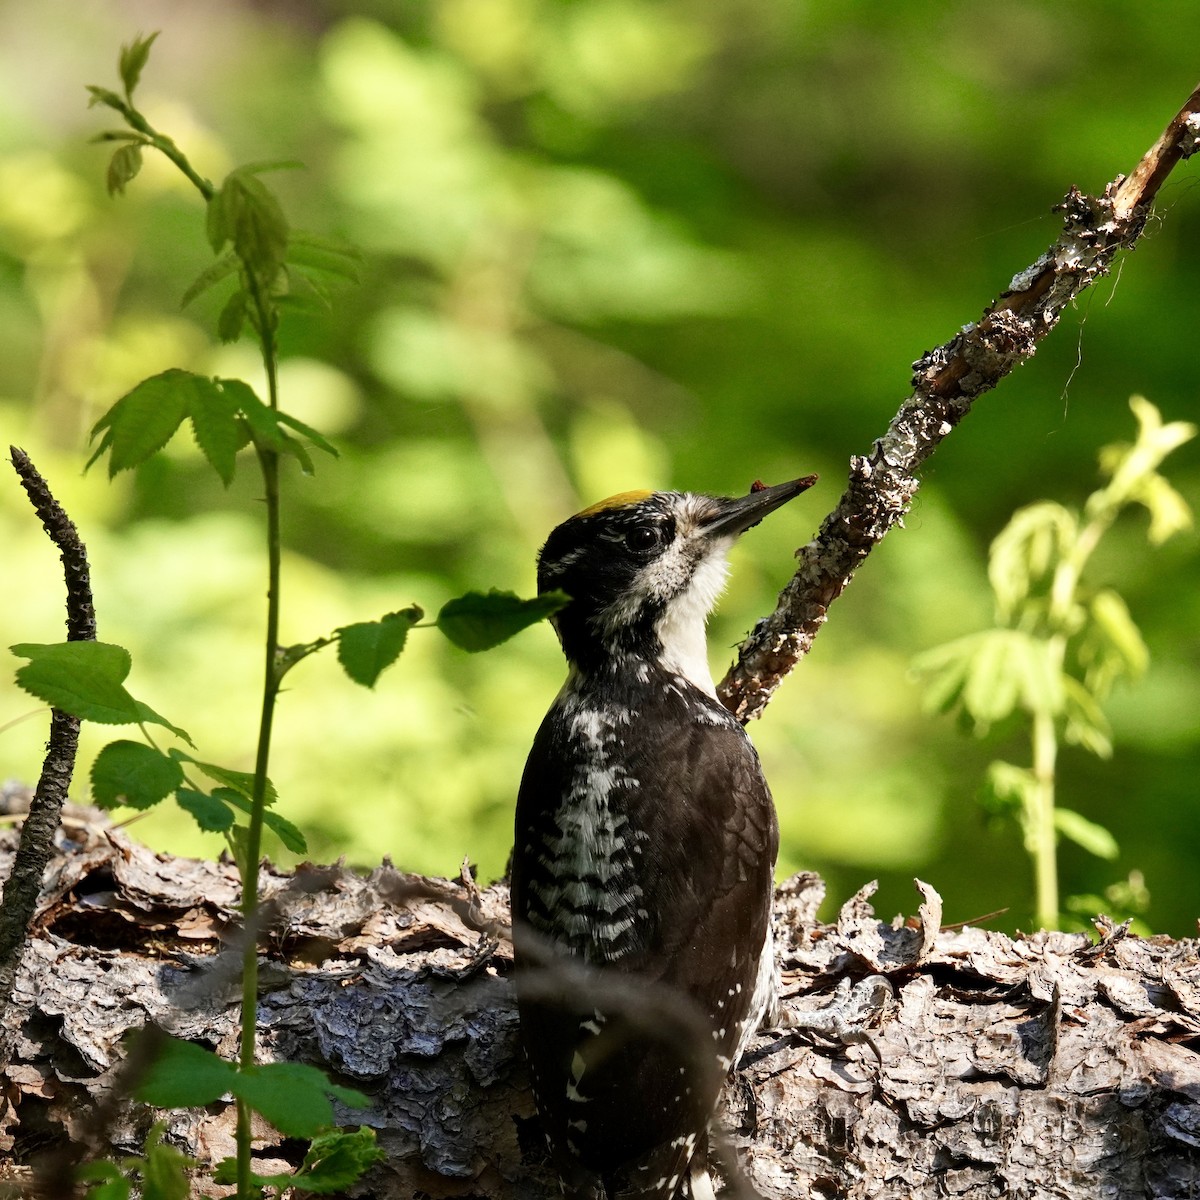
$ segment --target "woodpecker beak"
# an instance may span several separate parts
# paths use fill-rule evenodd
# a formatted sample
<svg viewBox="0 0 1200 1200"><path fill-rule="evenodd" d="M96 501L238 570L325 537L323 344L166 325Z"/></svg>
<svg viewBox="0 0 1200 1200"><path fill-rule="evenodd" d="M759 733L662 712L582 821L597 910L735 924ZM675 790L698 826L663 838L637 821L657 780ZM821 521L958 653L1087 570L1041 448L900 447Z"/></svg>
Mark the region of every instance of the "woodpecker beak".
<svg viewBox="0 0 1200 1200"><path fill-rule="evenodd" d="M758 486L743 498L718 498L714 515L701 525L701 532L708 538L730 537L739 535L757 524L766 516L815 484L819 476L815 474L770 487Z"/></svg>

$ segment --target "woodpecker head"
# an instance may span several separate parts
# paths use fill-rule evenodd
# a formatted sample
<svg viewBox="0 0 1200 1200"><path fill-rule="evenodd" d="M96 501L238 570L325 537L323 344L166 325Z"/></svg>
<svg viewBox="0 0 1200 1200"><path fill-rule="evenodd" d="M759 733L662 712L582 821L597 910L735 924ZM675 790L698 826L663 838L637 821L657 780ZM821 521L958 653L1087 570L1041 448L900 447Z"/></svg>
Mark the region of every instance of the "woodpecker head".
<svg viewBox="0 0 1200 1200"><path fill-rule="evenodd" d="M561 589L573 599L552 619L570 665L585 672L631 657L658 663L709 692L713 690L706 659L704 624L725 582L727 551L739 535L817 481L814 475L771 487L758 487L742 498L726 498L692 493L636 491L617 494L576 514L553 531L539 555L538 592Z"/></svg>

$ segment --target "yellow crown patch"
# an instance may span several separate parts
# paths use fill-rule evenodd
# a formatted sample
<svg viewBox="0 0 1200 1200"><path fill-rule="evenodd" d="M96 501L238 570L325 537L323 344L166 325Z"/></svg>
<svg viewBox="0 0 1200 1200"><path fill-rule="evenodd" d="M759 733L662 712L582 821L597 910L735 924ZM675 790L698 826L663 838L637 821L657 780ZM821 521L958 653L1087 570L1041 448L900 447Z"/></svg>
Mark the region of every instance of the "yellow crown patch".
<svg viewBox="0 0 1200 1200"><path fill-rule="evenodd" d="M633 505L653 495L652 491L648 489L636 489L615 494L592 505L580 511L576 516L583 517L594 515L605 510Z"/></svg>

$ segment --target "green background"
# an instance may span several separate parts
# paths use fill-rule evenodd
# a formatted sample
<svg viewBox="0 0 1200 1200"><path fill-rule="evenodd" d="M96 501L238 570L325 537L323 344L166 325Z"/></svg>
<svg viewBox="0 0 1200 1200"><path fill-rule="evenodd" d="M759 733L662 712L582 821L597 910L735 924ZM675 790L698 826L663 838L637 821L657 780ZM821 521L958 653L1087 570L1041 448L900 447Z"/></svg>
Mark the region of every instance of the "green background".
<svg viewBox="0 0 1200 1200"><path fill-rule="evenodd" d="M337 440L343 456L308 479L286 470L284 640L295 643L414 602L430 610L467 588L534 591L534 554L550 528L583 504L623 488L664 486L731 493L817 470L822 484L746 538L709 637L716 674L789 575L790 555L838 498L850 454L866 453L908 391L909 364L972 318L1057 235L1054 206L1071 184L1092 192L1135 163L1196 83L1194 3L807 3L802 0L478 0L176 4L7 1L0 16L0 435L28 449L78 523L91 551L101 637L132 649L134 694L191 731L204 757L248 770L252 762L263 610L260 507L249 461L226 493L184 434L134 476L81 475L87 429L134 382L170 366L259 380L252 344L219 345L211 333L220 293L180 310L182 291L209 260L198 199L164 162L151 160L122 201L104 195L105 149L87 143L108 117L85 107L84 83L114 86L117 45L161 28L139 99L211 179L248 160L300 159L306 168L272 176L294 225L353 241L365 254L362 286L338 291L330 311L292 315L282 332L284 405ZM915 910L914 874L943 892L949 922L1007 907L1001 927L1028 924L1030 875L1015 828L986 821L976 795L991 757L1025 761L1020 739L976 743L922 709L912 656L990 622L986 546L1017 506L1045 496L1078 505L1095 484L1098 448L1133 435L1128 395L1145 393L1170 421L1194 415L1200 201L1186 165L1165 188L1147 238L1118 274L1083 297L1032 362L984 399L932 460L906 525L869 559L803 664L752 730L781 809L782 870L821 870L835 904L878 876L881 913ZM493 877L505 864L514 794L528 741L564 673L551 630L543 625L478 658L420 631L372 694L347 682L329 653L297 669L282 700L272 775L315 857L453 873L466 855ZM1153 551L1133 514L1101 549L1090 579L1122 590L1153 652L1150 673L1110 701L1117 750L1109 763L1067 749L1061 759L1061 802L1112 828L1122 852L1111 864L1062 847L1063 892L1095 892L1139 869L1151 892L1150 927L1191 934L1197 912L1197 537L1188 533ZM62 637L59 567L15 484L0 477L0 645ZM35 714L0 733L0 776L29 781L38 773L46 718ZM163 848L215 855L221 844L169 806L133 826ZM1167 476L1195 502L1200 448L1193 442L1167 461ZM0 689L0 725L31 713L34 702L10 684ZM83 763L115 732L87 729Z"/></svg>

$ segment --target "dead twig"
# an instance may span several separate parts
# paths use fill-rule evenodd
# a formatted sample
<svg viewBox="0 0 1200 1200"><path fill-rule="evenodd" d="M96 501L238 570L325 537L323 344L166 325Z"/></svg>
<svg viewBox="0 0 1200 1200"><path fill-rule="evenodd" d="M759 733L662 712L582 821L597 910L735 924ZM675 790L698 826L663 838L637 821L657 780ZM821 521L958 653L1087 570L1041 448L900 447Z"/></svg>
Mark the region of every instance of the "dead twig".
<svg viewBox="0 0 1200 1200"><path fill-rule="evenodd" d="M22 826L19 846L0 903L0 1063L7 1062L11 1033L5 1018L12 1003L15 981L47 864L54 850L54 838L74 771L80 720L54 708L51 714L50 734L41 775ZM61 552L66 586L67 636L70 641L95 640L96 627L86 551L75 527L25 453L10 446L12 462L46 532Z"/></svg>
<svg viewBox="0 0 1200 1200"><path fill-rule="evenodd" d="M926 353L914 366L913 391L869 454L852 458L848 486L835 509L825 518L815 539L797 552L797 571L779 596L776 610L748 635L718 691L723 703L744 723L760 716L775 689L810 648L832 605L870 551L903 518L918 488L917 470L970 410L975 400L1032 356L1076 296L1109 271L1119 252L1133 248L1143 232L1153 199L1175 165L1200 149L1200 87L1196 88L1132 173L1111 182L1100 197L1089 197L1072 188L1059 208L1065 213L1062 235L1029 267L1015 276L1000 298L948 342Z"/></svg>

